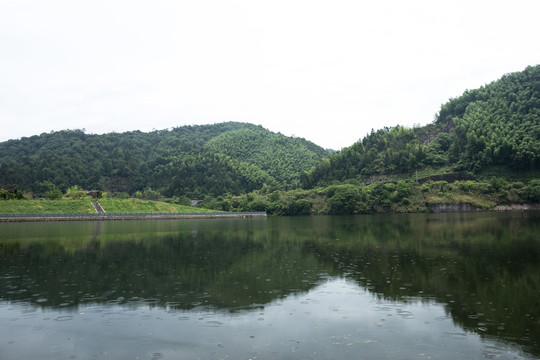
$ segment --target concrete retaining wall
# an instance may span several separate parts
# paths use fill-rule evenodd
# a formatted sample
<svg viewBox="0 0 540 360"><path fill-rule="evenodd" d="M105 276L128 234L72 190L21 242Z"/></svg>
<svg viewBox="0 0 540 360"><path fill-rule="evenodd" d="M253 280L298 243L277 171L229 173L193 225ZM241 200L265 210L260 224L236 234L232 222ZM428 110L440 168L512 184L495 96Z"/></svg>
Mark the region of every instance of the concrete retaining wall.
<svg viewBox="0 0 540 360"><path fill-rule="evenodd" d="M436 213L459 212L469 212L486 211L480 208L469 204L464 203L462 204L432 204L430 205L432 212Z"/></svg>
<svg viewBox="0 0 540 360"><path fill-rule="evenodd" d="M248 213L240 213L192 214L102 214L93 215L89 214L74 214L64 215L60 214L48 215L43 215L39 214L33 215L0 215L0 222L30 222L65 221L98 221L121 220L150 220L173 219L208 219L231 218L264 218L268 216L265 212L252 212Z"/></svg>

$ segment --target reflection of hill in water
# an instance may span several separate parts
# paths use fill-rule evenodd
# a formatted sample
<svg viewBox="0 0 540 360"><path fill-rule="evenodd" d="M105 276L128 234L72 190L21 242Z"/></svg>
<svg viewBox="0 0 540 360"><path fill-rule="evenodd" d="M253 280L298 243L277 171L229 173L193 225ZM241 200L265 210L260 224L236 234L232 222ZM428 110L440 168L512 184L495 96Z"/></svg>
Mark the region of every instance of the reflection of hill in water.
<svg viewBox="0 0 540 360"><path fill-rule="evenodd" d="M322 238L315 238L307 244L318 256L322 263L338 267L340 272L377 296L402 302L433 300L444 305L446 310L461 327L481 335L520 344L539 356L540 322L540 268L539 213L533 214L457 214L442 216L434 215L426 217L417 216L377 217L351 222L345 227L330 227L334 230L333 236L340 241L329 242Z"/></svg>
<svg viewBox="0 0 540 360"><path fill-rule="evenodd" d="M116 224L102 223L71 225L44 226L40 231L29 229L31 239L17 238L16 234L0 242L0 270L4 277L0 290L0 296L6 301L27 301L43 307L68 308L84 303L118 303L128 305L146 304L179 309L190 309L202 306L232 311L260 306L293 293L311 290L325 275L346 276L378 296L398 301L436 301L443 304L456 323L483 336L491 336L530 348L538 356L540 332L538 291L540 284L539 215L531 214L480 214L286 218L256 221L136 222Z"/></svg>
<svg viewBox="0 0 540 360"><path fill-rule="evenodd" d="M11 241L3 243L1 268L2 274L9 274L0 294L6 300L29 301L45 307L69 307L88 302L145 303L182 309L189 309L199 306L208 306L227 309L249 308L256 304L262 305L295 292L308 290L319 281L318 263L313 254L305 254L298 243L291 241L268 242L264 227L257 229L181 229L174 234L169 231L154 233L136 232L131 234L120 231L114 235L104 234L79 237L71 242L65 238L55 239L49 235L43 241Z"/></svg>

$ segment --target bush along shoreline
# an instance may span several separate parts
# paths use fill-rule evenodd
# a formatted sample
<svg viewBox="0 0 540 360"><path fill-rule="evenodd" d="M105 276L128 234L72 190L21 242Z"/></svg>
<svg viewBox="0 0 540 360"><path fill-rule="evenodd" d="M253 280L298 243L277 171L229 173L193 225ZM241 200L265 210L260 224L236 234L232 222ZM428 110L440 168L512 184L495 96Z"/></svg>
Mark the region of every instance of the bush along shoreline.
<svg viewBox="0 0 540 360"><path fill-rule="evenodd" d="M298 215L338 215L392 213L422 213L444 211L484 211L507 210L540 210L540 180L532 180L527 183L519 182L508 182L502 179L494 177L489 180L483 181L461 180L450 183L446 181L426 181L422 183L414 181L381 182L369 184L357 183L338 184L310 189L280 190L271 191L271 189L256 191L240 196L219 197L206 200L203 206L208 209L227 211L264 211L271 215L285 216ZM441 204L447 205L445 209Z"/></svg>

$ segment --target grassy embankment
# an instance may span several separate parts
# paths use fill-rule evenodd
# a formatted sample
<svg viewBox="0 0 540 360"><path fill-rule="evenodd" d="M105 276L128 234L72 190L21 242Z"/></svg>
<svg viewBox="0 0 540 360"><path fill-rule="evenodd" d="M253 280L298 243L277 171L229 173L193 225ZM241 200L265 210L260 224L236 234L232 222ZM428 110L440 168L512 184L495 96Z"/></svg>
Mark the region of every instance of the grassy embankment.
<svg viewBox="0 0 540 360"><path fill-rule="evenodd" d="M0 201L0 214L95 214L96 212L89 199L62 199L60 200L14 200ZM216 210L212 210L182 205L172 204L164 202L133 199L99 199L99 203L107 213L203 213L216 212Z"/></svg>

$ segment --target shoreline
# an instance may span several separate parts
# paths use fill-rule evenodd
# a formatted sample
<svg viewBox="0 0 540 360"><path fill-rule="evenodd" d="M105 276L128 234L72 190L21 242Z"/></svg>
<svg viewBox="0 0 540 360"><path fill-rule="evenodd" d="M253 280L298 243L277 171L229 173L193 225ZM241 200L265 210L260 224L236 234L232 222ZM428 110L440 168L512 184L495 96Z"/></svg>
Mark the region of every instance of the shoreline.
<svg viewBox="0 0 540 360"><path fill-rule="evenodd" d="M0 223L13 222L42 222L65 221L118 221L141 220L159 220L182 219L213 219L236 218L267 218L267 212L237 212L233 213L147 213L95 214L0 214ZM466 203L455 204L445 203L435 203L430 205L430 213L455 213L478 212L517 212L540 211L540 204L516 204L498 205L493 209L485 209ZM425 212L408 212L411 213L427 213Z"/></svg>
<svg viewBox="0 0 540 360"><path fill-rule="evenodd" d="M0 215L0 222L40 222L63 221L114 221L137 220L156 220L179 219L210 219L233 218L267 218L266 212L240 212L238 213L196 213L188 214L176 213L165 214L167 213L151 214L101 214L39 214L16 214L10 215L4 214Z"/></svg>
<svg viewBox="0 0 540 360"><path fill-rule="evenodd" d="M446 203L434 203L429 205L433 213L441 213L464 212L493 212L516 211L514 212L523 211L536 211L540 210L540 205L536 204L516 204L496 205L494 209L484 209L480 207L467 203L460 203L456 204Z"/></svg>

